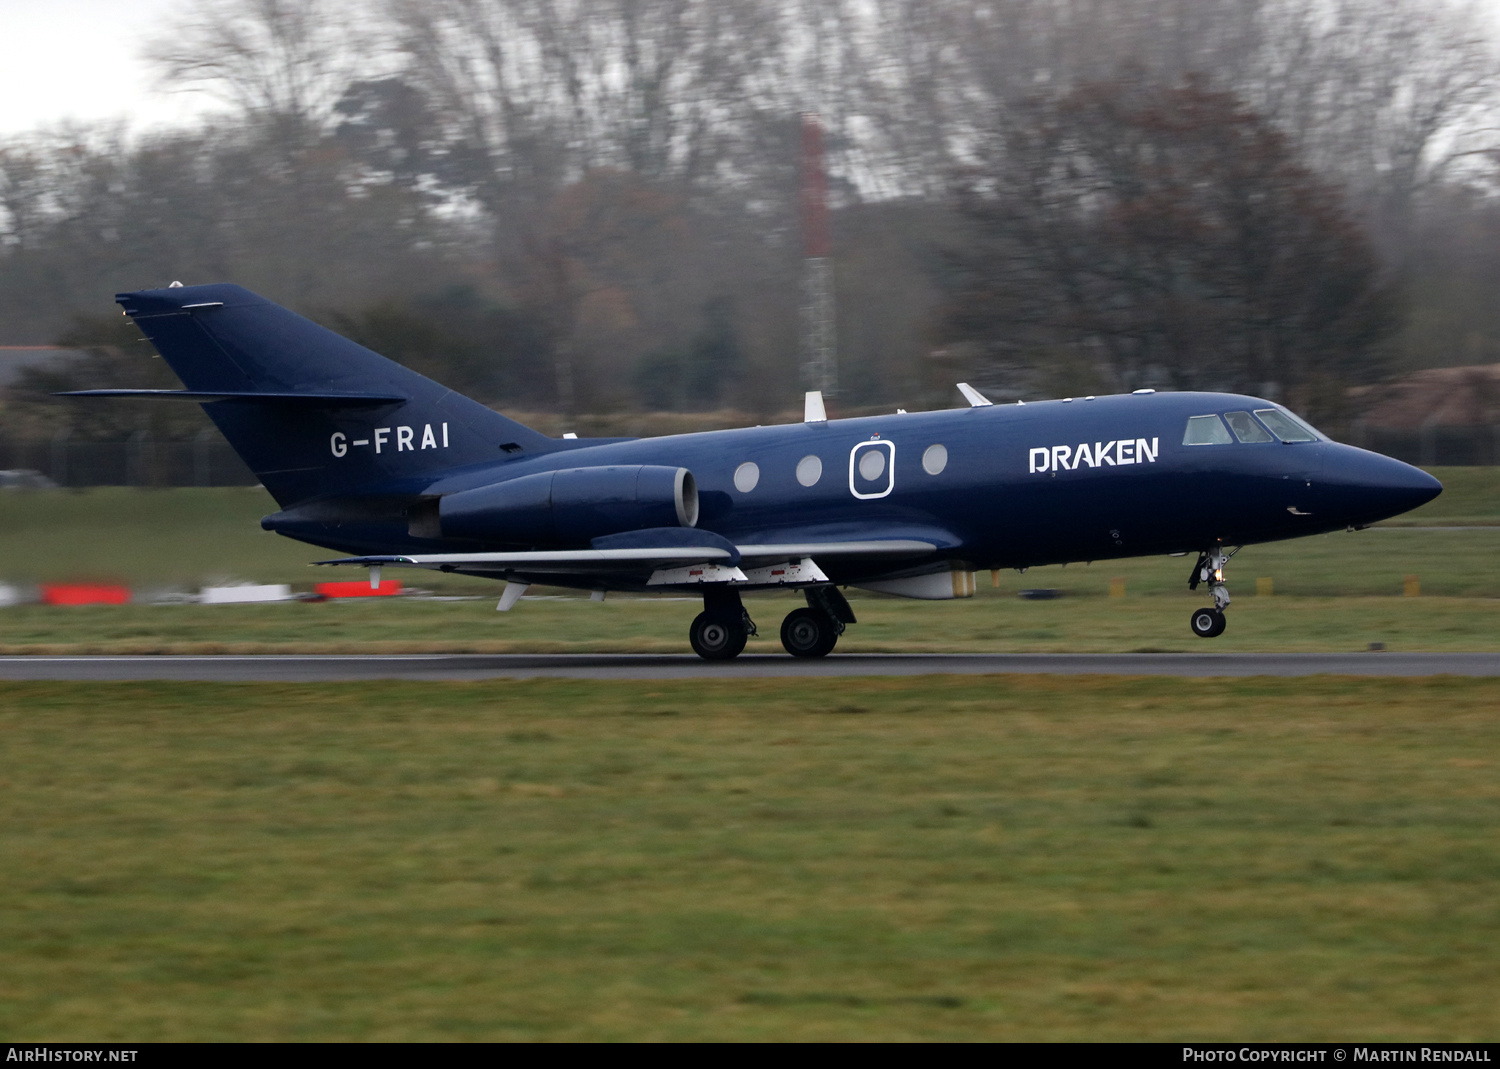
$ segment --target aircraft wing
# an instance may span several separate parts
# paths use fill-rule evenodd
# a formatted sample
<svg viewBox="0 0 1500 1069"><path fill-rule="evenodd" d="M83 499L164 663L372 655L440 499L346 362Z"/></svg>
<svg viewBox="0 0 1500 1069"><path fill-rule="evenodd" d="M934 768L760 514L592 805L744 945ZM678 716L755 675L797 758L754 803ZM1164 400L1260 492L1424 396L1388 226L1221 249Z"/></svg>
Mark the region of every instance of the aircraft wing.
<svg viewBox="0 0 1500 1069"><path fill-rule="evenodd" d="M751 562L773 562L810 557L902 557L921 556L935 551L938 547L935 543L913 539L870 539L845 541L774 543L737 545L742 559Z"/></svg>
<svg viewBox="0 0 1500 1069"><path fill-rule="evenodd" d="M751 544L734 546L737 552L710 546L683 546L496 552L415 554L358 556L315 562L322 565L387 566L475 572L516 573L539 575L575 575L635 573L646 575L665 569L679 569L697 565L719 566L732 571L740 564L750 566L831 557L921 557L938 549L935 543L913 539L871 539L861 540Z"/></svg>
<svg viewBox="0 0 1500 1069"><path fill-rule="evenodd" d="M638 548L396 555L351 557L315 562L320 565L401 566L437 569L508 572L521 570L552 574L571 573L581 574L632 571L648 572L665 565L685 565L726 561L733 556L728 550L711 547L648 547Z"/></svg>

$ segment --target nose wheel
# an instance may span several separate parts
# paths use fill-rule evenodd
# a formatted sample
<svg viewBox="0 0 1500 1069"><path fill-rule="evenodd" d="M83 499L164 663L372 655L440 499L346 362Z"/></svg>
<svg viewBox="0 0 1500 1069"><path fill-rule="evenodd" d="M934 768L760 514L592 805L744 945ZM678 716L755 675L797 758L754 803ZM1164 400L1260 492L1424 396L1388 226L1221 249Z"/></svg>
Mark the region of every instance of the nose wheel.
<svg viewBox="0 0 1500 1069"><path fill-rule="evenodd" d="M1195 635L1202 638L1212 638L1221 635L1227 627L1227 621L1224 613L1216 608L1201 608L1194 611L1190 619L1190 627Z"/></svg>
<svg viewBox="0 0 1500 1069"><path fill-rule="evenodd" d="M1195 636L1202 638L1214 638L1222 634L1228 626L1224 611L1231 602L1224 576L1224 570L1237 548L1226 553L1222 547L1216 547L1211 551L1201 554L1190 575L1189 588L1195 591L1200 583L1207 583L1214 600L1214 606L1195 610L1190 618L1190 627Z"/></svg>

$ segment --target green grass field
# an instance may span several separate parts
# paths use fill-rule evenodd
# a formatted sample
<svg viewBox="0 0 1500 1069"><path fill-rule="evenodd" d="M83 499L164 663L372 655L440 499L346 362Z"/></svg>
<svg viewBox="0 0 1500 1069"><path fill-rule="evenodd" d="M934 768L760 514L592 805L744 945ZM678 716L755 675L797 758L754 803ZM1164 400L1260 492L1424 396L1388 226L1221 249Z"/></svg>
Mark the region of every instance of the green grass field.
<svg viewBox="0 0 1500 1069"><path fill-rule="evenodd" d="M374 600L241 606L18 607L0 610L0 654L427 653L687 652L687 626L702 606L697 600L611 600L602 605L575 599L524 601L508 614L497 614L492 601ZM972 600L934 603L850 596L859 621L839 641L838 652L983 652L1362 651L1377 642L1394 651L1500 651L1500 599L1432 597L1386 598L1242 597L1234 601L1227 635L1208 644L1188 633L1188 613L1203 601L1184 590L1172 596L1071 597L1039 603L990 593ZM782 654L778 629L783 615L803 602L793 594L747 598L745 603L761 630L746 652Z"/></svg>
<svg viewBox="0 0 1500 1069"><path fill-rule="evenodd" d="M1439 469L1448 491L1402 521L1420 528L1385 527L1246 548L1231 564L1231 630L1213 649L1364 649L1378 641L1393 649L1494 650L1500 641L1500 469ZM621 599L595 605L576 600L528 601L504 617L482 602L419 601L251 606L20 607L0 610L0 653L345 652L680 651L695 608L691 600ZM228 579L288 583L304 591L323 578L359 579L364 573L308 566L327 553L259 530L258 518L275 506L260 489L8 493L0 498L0 581L116 580L142 591L187 590ZM1000 573L997 589L981 574L980 596L968 602L922 603L850 593L861 622L841 640L841 651L1100 651L1209 648L1187 633L1186 616L1203 598L1186 590L1188 559L1158 557ZM439 594L498 596L500 584L407 570L401 579ZM749 599L763 635L748 648L776 652L779 620L799 599L773 595ZM1020 601L1019 589L1054 588L1063 596L1048 602ZM1422 597L1403 599L1405 577L1418 575ZM1125 580L1125 598L1107 598L1114 578ZM1272 597L1256 596L1259 579L1271 580Z"/></svg>
<svg viewBox="0 0 1500 1069"><path fill-rule="evenodd" d="M1145 680L994 677L843 681L824 690L796 681L309 685L9 684L0 687L0 1034L6 1041L587 1039L1488 1040L1499 1030L1500 883L1500 680Z"/></svg>
<svg viewBox="0 0 1500 1069"><path fill-rule="evenodd" d="M286 685L0 683L0 1040L485 1039L822 1039L1485 1040L1497 1031L1500 680L1217 680L935 676L929 679L805 681ZM1451 490L1407 521L1426 530L1385 528L1246 549L1232 564L1231 631L1211 646L1188 635L1187 560L1165 558L1005 574L973 600L931 604L861 595L841 650L1252 650L1500 649L1500 525L1500 475L1489 469L1440 472ZM0 652L683 650L694 600L529 600L502 616L489 601L383 600L310 604L0 609ZM312 584L319 551L261 532L255 521L273 506L261 491L117 491L0 495L0 580L118 579L140 587L188 589L223 578ZM776 626L794 596L748 598L763 633L749 651L777 651ZM408 579L445 593L498 593L499 586L408 572ZM1020 600L1025 587L1057 588L1055 601ZM1421 575L1422 597L1399 597L1409 574Z"/></svg>

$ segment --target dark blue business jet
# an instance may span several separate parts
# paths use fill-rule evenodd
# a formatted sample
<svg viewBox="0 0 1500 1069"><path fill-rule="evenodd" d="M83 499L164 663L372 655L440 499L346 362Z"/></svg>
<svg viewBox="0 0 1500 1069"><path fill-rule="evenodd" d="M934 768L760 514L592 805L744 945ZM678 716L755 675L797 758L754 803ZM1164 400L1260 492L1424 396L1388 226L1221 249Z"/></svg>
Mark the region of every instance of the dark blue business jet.
<svg viewBox="0 0 1500 1069"><path fill-rule="evenodd" d="M824 657L855 617L839 588L850 586L911 598L938 600L973 596L975 571L1161 554L1196 555L1188 586L1206 585L1214 603L1191 613L1192 633L1207 638L1223 633L1229 597L1223 570L1240 546L1363 526L1414 508L1441 493L1441 483L1412 465L1329 440L1278 403L1234 394L1152 392L996 406L964 383L965 409L829 420L819 394L808 394L804 423L638 439L549 438L235 285L174 286L116 298L182 380L185 390L90 390L72 396L180 398L198 402L279 504L263 528L351 556L318 563L368 567L373 585L384 567L415 567L507 581L499 607L508 611L533 583L605 591L694 591L705 606L690 627L691 646L704 659L734 658L757 631L740 598L743 590L802 589L807 603L784 618L780 639L794 657Z"/></svg>

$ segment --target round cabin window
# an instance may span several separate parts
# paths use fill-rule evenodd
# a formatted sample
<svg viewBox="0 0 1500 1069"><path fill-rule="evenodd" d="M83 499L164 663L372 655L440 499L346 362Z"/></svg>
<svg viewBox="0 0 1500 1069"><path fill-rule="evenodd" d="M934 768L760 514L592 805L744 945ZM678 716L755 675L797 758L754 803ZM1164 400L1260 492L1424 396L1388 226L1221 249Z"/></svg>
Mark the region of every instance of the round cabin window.
<svg viewBox="0 0 1500 1069"><path fill-rule="evenodd" d="M760 473L757 465L752 462L744 462L735 471L733 479L736 489L743 493L748 493L754 489L758 483Z"/></svg>
<svg viewBox="0 0 1500 1069"><path fill-rule="evenodd" d="M948 461L948 452L945 446L941 444L935 444L928 447L925 451L922 458L922 466L925 472L931 475L940 474L945 468Z"/></svg>

